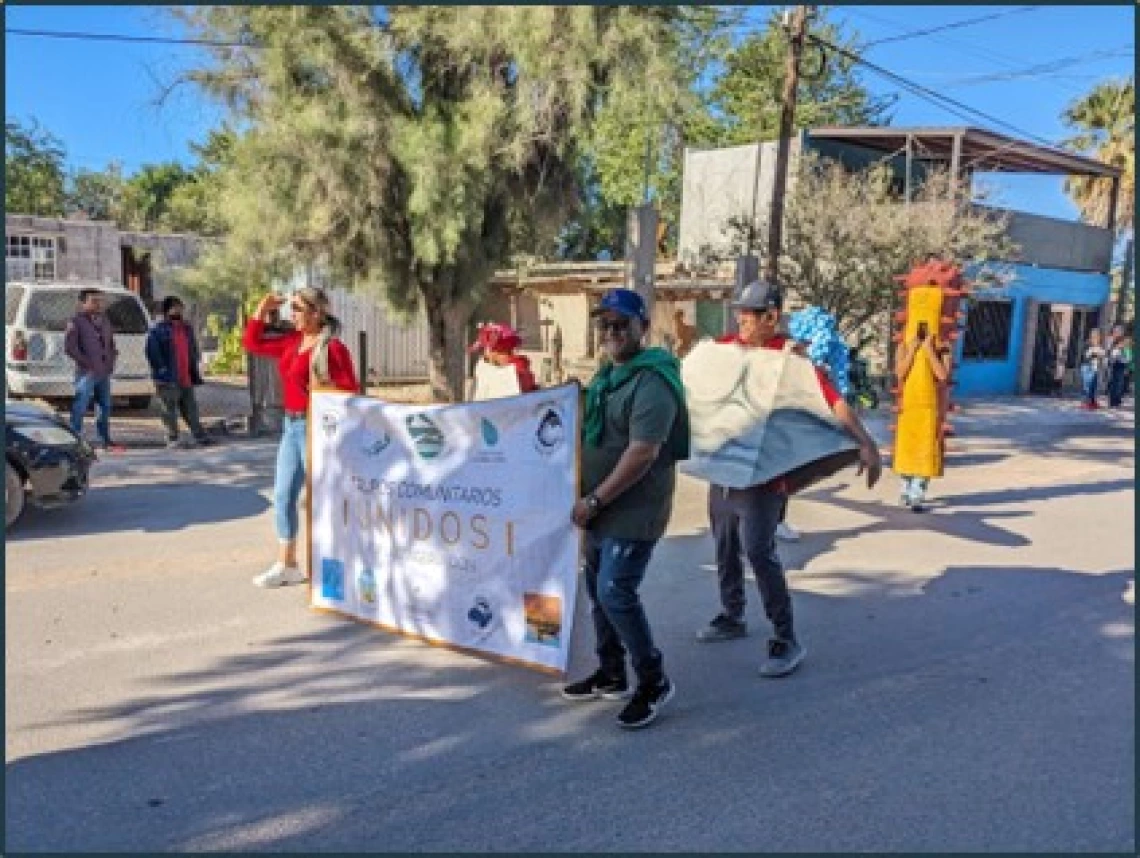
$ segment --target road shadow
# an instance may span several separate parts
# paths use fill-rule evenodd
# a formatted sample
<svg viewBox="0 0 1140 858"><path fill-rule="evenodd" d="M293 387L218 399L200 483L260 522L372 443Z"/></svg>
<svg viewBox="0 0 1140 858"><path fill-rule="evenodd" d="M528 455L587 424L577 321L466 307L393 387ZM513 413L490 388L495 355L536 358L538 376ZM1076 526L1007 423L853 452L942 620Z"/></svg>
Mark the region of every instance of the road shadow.
<svg viewBox="0 0 1140 858"><path fill-rule="evenodd" d="M1117 719L1088 730L1088 711L1125 711L1134 704L1131 608L1121 598L1130 570L1090 576L1054 568L952 567L923 585L893 572L835 573L794 595L811 656L794 679L767 683L754 677L763 635L716 646L696 644L691 632L704 618L693 605L700 573L684 561L708 542L688 535L667 539L668 556L646 581L646 606L680 692L669 716L653 729L632 736L614 728L612 705L567 705L556 696L557 682L531 672L430 649L356 624L318 617L313 632L283 636L188 673L139 678L140 694L113 706L76 708L67 720L114 725L120 739L13 760L7 764L7 847L14 851L357 851L365 849L432 851L732 850L743 844L764 851L981 850L1128 851L1134 839L1129 791L1074 791L1069 773L1098 764L1127 779L1133 759L1110 751L1131 742ZM986 784L987 796L1025 792L1029 771L1039 806L1068 810L1014 827L1002 802L957 803L961 783ZM806 830L795 810L804 791L828 795L826 823ZM868 790L867 780L887 771L902 789L884 801L885 783ZM575 646L593 644L580 610ZM953 759L955 778L934 777ZM921 824L937 812L939 827Z"/></svg>
<svg viewBox="0 0 1140 858"><path fill-rule="evenodd" d="M113 485L107 486L93 485L85 498L64 507L42 510L30 506L14 527L6 533L5 540L9 544L42 539L114 533L155 532L171 532L189 527L258 516L270 507L270 503L260 492L267 482L264 477L250 478L244 486L241 482L227 485L205 484Z"/></svg>

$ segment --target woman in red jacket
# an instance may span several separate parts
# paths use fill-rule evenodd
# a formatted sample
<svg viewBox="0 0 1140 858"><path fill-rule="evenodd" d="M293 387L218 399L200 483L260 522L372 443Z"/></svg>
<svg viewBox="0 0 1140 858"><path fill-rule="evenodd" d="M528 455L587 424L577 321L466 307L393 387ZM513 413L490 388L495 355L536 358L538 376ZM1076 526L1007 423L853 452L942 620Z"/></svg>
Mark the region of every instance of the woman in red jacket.
<svg viewBox="0 0 1140 858"><path fill-rule="evenodd" d="M259 587L275 587L306 582L307 574L298 567L296 543L299 526L298 502L305 481L307 412L312 384L355 392L358 386L350 352L336 336L341 325L328 311L328 298L321 289L306 287L294 293L290 299L270 293L262 299L244 332L243 346L251 354L277 359L283 391L284 413L281 439L278 451L274 492L275 522L279 545L277 561L265 572L253 579ZM293 330L283 335L266 337L266 317L288 300L292 311Z"/></svg>

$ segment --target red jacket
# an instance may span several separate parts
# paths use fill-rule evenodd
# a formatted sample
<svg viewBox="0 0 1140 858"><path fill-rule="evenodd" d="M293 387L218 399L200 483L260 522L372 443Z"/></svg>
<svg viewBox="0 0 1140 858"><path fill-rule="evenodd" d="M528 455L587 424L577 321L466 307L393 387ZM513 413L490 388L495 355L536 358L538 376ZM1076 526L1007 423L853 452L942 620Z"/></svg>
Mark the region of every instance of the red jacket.
<svg viewBox="0 0 1140 858"><path fill-rule="evenodd" d="M539 389L530 366L530 362L527 357L520 355L511 355L511 364L515 367L518 378L521 393L526 393Z"/></svg>
<svg viewBox="0 0 1140 858"><path fill-rule="evenodd" d="M273 338L265 337L265 323L255 317L247 323L243 338L243 346L249 353L265 357L276 358L283 389L283 406L286 411L302 412L308 409L310 391L310 360L311 350L303 352L298 351L304 335L298 331L292 331ZM356 393L358 385L350 353L344 343L334 338L329 342L328 364L331 383L338 389Z"/></svg>

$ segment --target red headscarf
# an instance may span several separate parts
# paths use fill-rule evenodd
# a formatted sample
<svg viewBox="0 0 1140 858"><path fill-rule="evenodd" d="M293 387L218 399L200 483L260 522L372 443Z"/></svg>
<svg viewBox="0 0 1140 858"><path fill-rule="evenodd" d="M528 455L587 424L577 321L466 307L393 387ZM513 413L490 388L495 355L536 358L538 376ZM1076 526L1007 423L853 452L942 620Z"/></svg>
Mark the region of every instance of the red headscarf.
<svg viewBox="0 0 1140 858"><path fill-rule="evenodd" d="M476 342L469 349L470 353L485 350L498 352L511 353L522 344L521 338L517 331L508 325L500 323L486 323L480 327Z"/></svg>

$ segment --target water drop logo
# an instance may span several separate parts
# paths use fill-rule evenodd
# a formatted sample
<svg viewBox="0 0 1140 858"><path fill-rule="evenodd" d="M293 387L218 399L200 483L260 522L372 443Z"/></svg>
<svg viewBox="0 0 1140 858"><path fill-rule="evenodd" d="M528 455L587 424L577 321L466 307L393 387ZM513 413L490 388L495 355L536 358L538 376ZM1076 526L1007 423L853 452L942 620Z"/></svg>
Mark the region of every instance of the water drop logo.
<svg viewBox="0 0 1140 858"><path fill-rule="evenodd" d="M373 457L380 455L390 444L391 440L390 435L385 431L382 436L378 437L374 436L366 437L362 446L362 451L366 456Z"/></svg>
<svg viewBox="0 0 1140 858"><path fill-rule="evenodd" d="M436 424L425 414L420 413L409 415L406 419L406 425L418 455L423 459L430 460L437 458L445 451L445 436Z"/></svg>
<svg viewBox="0 0 1140 858"><path fill-rule="evenodd" d="M485 418L481 420L481 430L484 444L489 447L493 447L497 445L499 440L499 432L492 422Z"/></svg>

